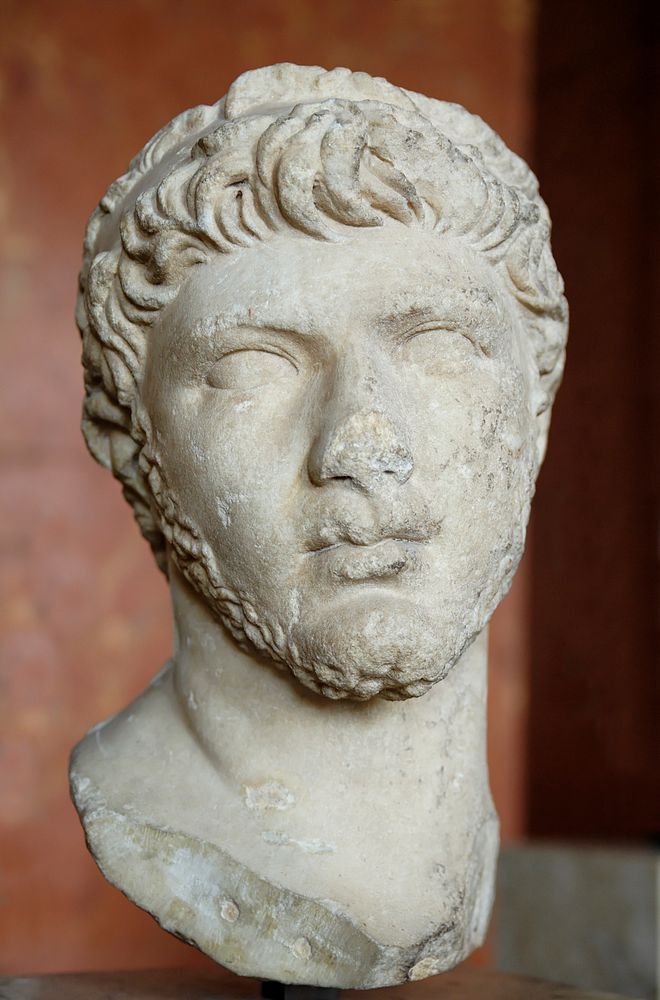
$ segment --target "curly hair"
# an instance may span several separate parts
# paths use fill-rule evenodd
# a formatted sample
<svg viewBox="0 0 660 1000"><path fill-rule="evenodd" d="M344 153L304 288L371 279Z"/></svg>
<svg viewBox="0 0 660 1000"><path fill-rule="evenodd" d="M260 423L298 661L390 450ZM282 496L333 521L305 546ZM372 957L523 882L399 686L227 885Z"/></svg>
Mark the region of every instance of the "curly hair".
<svg viewBox="0 0 660 1000"><path fill-rule="evenodd" d="M157 133L108 191L90 219L86 233L77 318L83 342L85 389L82 428L90 453L119 479L142 531L164 569L165 543L162 513L155 510L149 476L157 473L149 456L150 427L139 392L150 328L163 308L175 298L191 267L223 254L263 241L288 228L316 240L343 241L348 227L378 227L387 220L461 238L491 263L518 303L537 375L533 404L538 418L539 464L544 451L550 408L562 372L567 330L567 309L562 282L551 253L549 216L532 172L483 121L459 106L426 98L362 73L283 64L246 73L237 79L218 103L185 111Z"/></svg>

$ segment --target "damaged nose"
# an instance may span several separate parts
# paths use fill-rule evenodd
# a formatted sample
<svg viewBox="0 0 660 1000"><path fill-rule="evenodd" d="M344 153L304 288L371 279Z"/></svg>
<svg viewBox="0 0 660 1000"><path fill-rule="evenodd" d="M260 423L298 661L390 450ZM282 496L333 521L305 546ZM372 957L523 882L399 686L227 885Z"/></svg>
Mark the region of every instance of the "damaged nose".
<svg viewBox="0 0 660 1000"><path fill-rule="evenodd" d="M319 484L338 479L348 479L364 489L368 489L389 475L400 485L409 479L413 469L412 456L402 434L388 416L379 410L368 410L355 413L345 419L329 433L321 436L314 450L310 470L313 480Z"/></svg>

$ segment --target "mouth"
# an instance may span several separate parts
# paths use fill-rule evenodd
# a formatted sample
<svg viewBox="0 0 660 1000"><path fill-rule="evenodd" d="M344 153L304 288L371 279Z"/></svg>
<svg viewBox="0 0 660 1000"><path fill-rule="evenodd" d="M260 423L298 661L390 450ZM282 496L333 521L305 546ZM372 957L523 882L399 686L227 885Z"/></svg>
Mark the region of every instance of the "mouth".
<svg viewBox="0 0 660 1000"><path fill-rule="evenodd" d="M395 577L404 571L413 568L418 562L419 541L402 538L387 538L370 544L358 544L344 541L336 542L314 550L310 553L313 557L322 559L324 566L332 577L343 580L356 582L385 579Z"/></svg>

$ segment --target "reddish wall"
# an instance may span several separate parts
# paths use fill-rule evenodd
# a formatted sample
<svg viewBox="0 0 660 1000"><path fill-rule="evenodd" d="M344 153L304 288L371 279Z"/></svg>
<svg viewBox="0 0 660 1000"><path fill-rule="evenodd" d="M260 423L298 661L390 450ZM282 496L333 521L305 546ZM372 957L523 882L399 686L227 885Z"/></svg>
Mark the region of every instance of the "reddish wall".
<svg viewBox="0 0 660 1000"><path fill-rule="evenodd" d="M66 793L67 751L88 727L125 704L145 684L169 653L168 595L115 484L85 453L78 429L81 394L80 349L72 318L82 235L87 216L107 186L152 133L182 108L218 98L237 74L256 65L285 60L360 68L424 93L461 102L487 119L517 151L526 152L529 116L530 5L523 0L331 1L242 0L234 4L210 0L115 0L111 2L4 0L0 14L1 117L5 139L0 159L0 464L0 636L2 640L0 667L0 971L19 972L182 964L199 960L104 882L85 850L80 829ZM522 577L494 623L491 715L492 781L506 836L522 832L526 645L526 588Z"/></svg>

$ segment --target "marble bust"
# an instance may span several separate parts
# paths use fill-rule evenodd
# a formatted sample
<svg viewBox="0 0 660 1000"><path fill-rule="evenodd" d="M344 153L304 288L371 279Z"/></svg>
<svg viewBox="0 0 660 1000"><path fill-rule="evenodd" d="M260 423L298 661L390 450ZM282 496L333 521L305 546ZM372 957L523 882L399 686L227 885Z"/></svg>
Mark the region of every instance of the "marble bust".
<svg viewBox="0 0 660 1000"><path fill-rule="evenodd" d="M479 119L460 107L415 94L363 73L283 64L243 74L217 104L187 110L158 132L104 196L87 229L78 313L85 369L84 436L94 457L115 474L171 587L175 640L172 658L136 702L89 732L73 753L70 783L90 848L105 876L167 928L239 974L291 983L368 988L426 977L457 964L482 941L490 912L498 837L485 760L486 626L516 570L565 351L568 312L549 244L549 217L530 169Z"/></svg>

